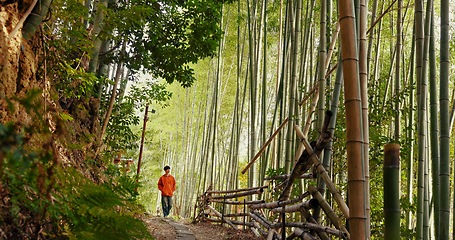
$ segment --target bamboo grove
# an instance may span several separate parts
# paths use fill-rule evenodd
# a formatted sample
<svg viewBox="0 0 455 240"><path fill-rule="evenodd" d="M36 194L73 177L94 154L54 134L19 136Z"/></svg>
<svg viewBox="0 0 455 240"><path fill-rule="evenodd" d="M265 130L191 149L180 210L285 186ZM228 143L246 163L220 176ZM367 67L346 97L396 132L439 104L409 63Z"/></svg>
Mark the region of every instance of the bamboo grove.
<svg viewBox="0 0 455 240"><path fill-rule="evenodd" d="M153 116L150 124L153 132L154 149L160 152L158 157L163 164L171 164L179 185L176 200L176 211L185 218L193 215L195 199L210 187L219 191L262 186L270 183L269 177L290 173L304 148L295 127L302 129L302 135L315 140L323 130L325 111L330 110L333 115L327 129L333 135L332 139L318 157L349 207L349 216L345 219L352 239L383 239L385 206L397 206L397 203L385 203L384 182L394 178L400 195L392 198L398 201L400 219L394 225L404 239L454 239L451 189L453 189L453 143L451 138L454 116L454 88L451 79L453 58L450 53L453 43L451 38L453 5L447 0L438 1L406 0L371 1L361 0L316 1L310 0L246 0L222 6L223 17L219 23L225 34L219 43L218 56L194 65L196 81L192 87L181 90L179 86L172 85L167 88L175 93L166 110ZM295 180L291 197L303 194L309 185L315 185L337 211L335 199L326 194L326 184L320 177L312 180ZM391 143L387 149L399 147L399 163L394 159L390 169L384 165L384 146ZM319 222L328 222L320 213L321 209L315 208L312 216ZM271 194L251 197L250 201L273 198ZM156 196L152 189L141 189L144 195Z"/></svg>

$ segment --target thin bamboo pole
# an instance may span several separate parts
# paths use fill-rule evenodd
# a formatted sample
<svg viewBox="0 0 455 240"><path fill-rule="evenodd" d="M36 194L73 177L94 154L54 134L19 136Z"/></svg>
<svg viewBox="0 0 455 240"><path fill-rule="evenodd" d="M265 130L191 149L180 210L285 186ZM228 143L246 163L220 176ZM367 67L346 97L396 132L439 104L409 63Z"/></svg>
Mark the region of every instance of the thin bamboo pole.
<svg viewBox="0 0 455 240"><path fill-rule="evenodd" d="M249 191L253 190L257 190L261 189L268 188L268 186L258 186L260 187L256 187L240 189L227 190L221 191L212 190L205 192L208 194L218 194L235 193Z"/></svg>
<svg viewBox="0 0 455 240"><path fill-rule="evenodd" d="M235 225L231 222L232 221L224 218L223 217L221 213L219 213L216 209L215 210L212 206L208 205L205 207L208 209L217 216L223 221L233 228L236 229L237 229Z"/></svg>
<svg viewBox="0 0 455 240"><path fill-rule="evenodd" d="M263 190L262 188L259 189L251 190L243 192L227 195L215 196L210 196L211 199L228 199L240 197L245 196L249 196L257 194L262 194Z"/></svg>
<svg viewBox="0 0 455 240"><path fill-rule="evenodd" d="M437 88L436 69L435 41L434 38L434 8L430 8L431 14L430 39L429 48L429 77L430 111L430 142L431 150L432 192L432 196L433 204L432 204L434 235L435 239L438 239L440 197L439 174L440 155L439 142L438 140L439 136L439 132L438 109L439 109Z"/></svg>
<svg viewBox="0 0 455 240"><path fill-rule="evenodd" d="M314 199L311 199L304 202L297 204L289 206L284 207L280 207L272 209L272 212L279 213L283 212L283 211L287 213L294 212L298 212L304 209L308 210L309 209L313 209L319 206L319 202L318 201Z"/></svg>
<svg viewBox="0 0 455 240"><path fill-rule="evenodd" d="M312 120L312 116L318 103L319 97L319 89L318 87L314 93L313 99L310 106L310 110L309 110L305 124L303 131L303 135L306 136L307 136L311 125ZM295 154L298 155L297 158L300 157L301 153L299 154Z"/></svg>
<svg viewBox="0 0 455 240"><path fill-rule="evenodd" d="M303 144L302 141L299 145L298 151L296 154L296 156L300 155L299 161L295 163L290 176L288 180L286 181L285 186L279 197L281 201L285 201L289 198L293 185L294 180L300 175L308 170L311 165L310 159L308 159L309 155L307 154L302 154L299 152L303 152ZM320 136L318 140L315 144L315 153L318 154L321 152L330 140L331 138L330 132L327 131L328 125L330 121L332 113L328 110L326 113L322 131ZM300 129L296 124L293 129ZM299 131L299 134L304 134ZM303 139L302 138L303 135L299 137Z"/></svg>
<svg viewBox="0 0 455 240"><path fill-rule="evenodd" d="M323 166L319 161L317 156L314 152L308 141L304 138L303 137L302 141L305 146L306 150L307 150L314 165L317 169L318 172L326 184L331 193L333 194L335 199L343 214L346 218L349 218L349 209L342 197L340 193L336 188L335 185L331 180L327 172Z"/></svg>
<svg viewBox="0 0 455 240"><path fill-rule="evenodd" d="M312 195L313 197L319 201L319 204L323 210L334 226L338 229L342 231L349 237L350 234L341 221L334 211L327 202L322 195L317 189L317 188L313 186L308 186L308 190Z"/></svg>
<svg viewBox="0 0 455 240"><path fill-rule="evenodd" d="M413 186L414 180L413 174L414 164L413 159L414 161L414 122L415 124L414 115L414 110L409 111L408 122L407 140L406 142L409 147L409 152L407 158L407 169L406 173L407 179L406 187L407 201L409 205L413 205ZM409 70L410 74L408 86L410 90L409 99L410 109L414 109L414 66L415 60L414 62L415 50L414 52L415 47L414 34L413 34L411 50L410 63ZM407 229L412 229L412 212L407 208L406 219L406 225Z"/></svg>
<svg viewBox="0 0 455 240"><path fill-rule="evenodd" d="M307 229L312 230L318 232L322 232L344 239L346 239L347 235L342 231L332 228L325 226L323 226L318 224L308 223L294 222L290 222L285 225L288 227L293 227L303 229ZM295 236L298 237L299 235Z"/></svg>
<svg viewBox="0 0 455 240"><path fill-rule="evenodd" d="M229 220L232 224L236 225L240 225L250 227L254 227L254 225L250 222L245 222L245 223L242 221L233 220ZM218 219L203 217L205 218L202 218L203 221L214 222L219 223L223 223L224 221L220 219Z"/></svg>
<svg viewBox="0 0 455 240"><path fill-rule="evenodd" d="M208 200L211 202L226 203L224 204L235 205L253 205L265 203L265 201L264 200L246 201L245 202L241 201L230 201L222 199L212 199Z"/></svg>
<svg viewBox="0 0 455 240"><path fill-rule="evenodd" d="M242 174L245 174L246 172L254 163L261 155L263 151L267 148L274 139L279 132L281 131L288 121L288 118L286 118L281 124L278 128L272 135L264 144L259 151L245 167L242 171Z"/></svg>
<svg viewBox="0 0 455 240"><path fill-rule="evenodd" d="M368 240L370 237L370 211L371 213L370 204L370 192L369 181L370 177L369 170L369 116L368 83L367 54L367 11L368 11L367 7L368 1L364 0L360 0L360 7L359 30L359 72L360 90L362 110L362 121L363 149L363 168L365 179L364 190L365 206L366 224L365 235Z"/></svg>
<svg viewBox="0 0 455 240"><path fill-rule="evenodd" d="M319 39L318 58L319 56L318 63L318 81L319 95L320 95L318 103L317 126L317 130L319 131L322 129L324 118L325 105L326 95L325 91L326 87L326 81L325 77L326 71L326 62L327 54L326 49L327 39L326 41L327 24L326 20L327 20L327 0L322 0L320 4L320 26L319 24L320 30Z"/></svg>
<svg viewBox="0 0 455 240"><path fill-rule="evenodd" d="M425 184L425 179L424 175L426 166L426 147L427 143L426 134L426 117L427 109L426 111L427 91L427 79L424 73L423 63L424 55L424 40L423 1L419 0L416 0L415 5L415 12L416 44L416 72L418 88L418 133L419 137L418 144L419 149L418 154L418 178L417 185L418 189L417 193L418 197L417 204L417 225L416 227L417 239L424 239L424 222L426 218L424 212L425 206L424 202Z"/></svg>
<svg viewBox="0 0 455 240"><path fill-rule="evenodd" d="M264 178L266 179L264 180L285 180L289 178L290 176L289 174L285 174L283 175L278 175ZM297 178L304 179L314 179L314 174L310 173L305 173L297 177Z"/></svg>
<svg viewBox="0 0 455 240"><path fill-rule="evenodd" d="M403 0L398 0L397 13L397 26L396 24L397 31L396 44L396 48L395 52L396 52L395 75L395 120L394 124L395 130L394 137L395 135L395 142L399 143L401 131L400 126L400 100L399 95L400 93L401 75L400 73L401 69L402 35L403 26L402 21L402 4Z"/></svg>
<svg viewBox="0 0 455 240"><path fill-rule="evenodd" d="M440 120L441 133L440 136L441 150L440 171L439 175L440 183L440 191L441 195L440 202L439 219L440 223L439 234L439 239L449 239L450 203L450 139L449 118L448 114L449 112L449 93L448 95L450 72L450 11L450 0L441 0L441 20L440 24L441 28L440 43L440 113L441 111ZM455 231L452 229L453 236L451 237L455 238ZM455 224L455 216L453 220Z"/></svg>
<svg viewBox="0 0 455 240"><path fill-rule="evenodd" d="M278 207L280 207L295 203L299 202L306 197L310 195L310 193L309 192L305 192L298 197L296 198L284 201L280 201L265 203L253 205L249 208L254 209L259 209L263 208L272 209Z"/></svg>

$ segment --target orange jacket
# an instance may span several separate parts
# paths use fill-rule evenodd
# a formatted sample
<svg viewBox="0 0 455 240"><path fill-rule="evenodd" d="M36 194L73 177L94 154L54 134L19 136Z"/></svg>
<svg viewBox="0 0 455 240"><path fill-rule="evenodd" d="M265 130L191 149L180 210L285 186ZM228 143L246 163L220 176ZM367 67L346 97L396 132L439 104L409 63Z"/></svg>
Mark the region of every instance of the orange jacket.
<svg viewBox="0 0 455 240"><path fill-rule="evenodd" d="M174 177L169 174L167 177L165 173L163 176L161 176L158 182L158 188L161 192L162 196L173 196L173 192L175 191L176 187L176 183Z"/></svg>

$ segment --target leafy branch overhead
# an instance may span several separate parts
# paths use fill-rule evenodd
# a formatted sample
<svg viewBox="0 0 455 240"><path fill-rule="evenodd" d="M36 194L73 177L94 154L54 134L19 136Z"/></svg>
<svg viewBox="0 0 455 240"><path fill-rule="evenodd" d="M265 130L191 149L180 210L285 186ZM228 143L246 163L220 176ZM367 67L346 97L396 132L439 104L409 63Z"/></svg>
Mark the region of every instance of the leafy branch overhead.
<svg viewBox="0 0 455 240"><path fill-rule="evenodd" d="M131 91L127 97L132 100L138 108L143 106L147 104L151 104L155 103L161 105L164 109L168 104L168 100L172 97L172 93L166 90L166 84L160 84L156 83L146 82L146 86L139 87L135 85L131 86Z"/></svg>
<svg viewBox="0 0 455 240"><path fill-rule="evenodd" d="M103 31L97 36L103 39L109 39L120 42L125 38L130 51L124 60L128 69L137 72L141 71L151 73L157 77L163 78L169 83L176 81L185 87L190 87L195 80L193 69L188 65L196 63L201 59L215 55L222 32L218 24L221 18L221 8L224 1L148 1L135 0L131 1L119 1L112 7L107 9ZM119 43L113 46L118 47Z"/></svg>

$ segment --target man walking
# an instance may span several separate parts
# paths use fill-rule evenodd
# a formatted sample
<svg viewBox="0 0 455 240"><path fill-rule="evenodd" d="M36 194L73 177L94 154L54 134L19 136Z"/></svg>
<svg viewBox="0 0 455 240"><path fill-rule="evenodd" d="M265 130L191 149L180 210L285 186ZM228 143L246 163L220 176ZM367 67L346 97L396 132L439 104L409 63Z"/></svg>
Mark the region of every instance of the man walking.
<svg viewBox="0 0 455 240"><path fill-rule="evenodd" d="M174 178L170 173L170 169L169 165L164 167L165 174L161 176L158 182L158 188L161 192L162 198L162 206L164 217L168 216L172 207L172 200L173 192L175 191L176 187L176 183Z"/></svg>

